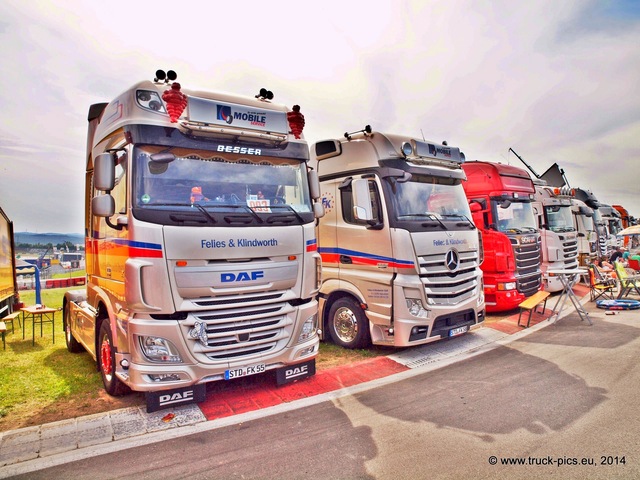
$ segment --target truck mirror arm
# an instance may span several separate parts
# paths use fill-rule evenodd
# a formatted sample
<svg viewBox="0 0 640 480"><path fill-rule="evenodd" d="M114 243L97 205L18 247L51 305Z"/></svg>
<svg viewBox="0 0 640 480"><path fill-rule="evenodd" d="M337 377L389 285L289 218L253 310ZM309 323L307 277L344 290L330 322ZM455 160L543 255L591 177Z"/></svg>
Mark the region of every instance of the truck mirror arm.
<svg viewBox="0 0 640 480"><path fill-rule="evenodd" d="M124 227L128 225L128 221L126 216L119 216L116 220L116 224L115 224L111 221L110 217L105 217L105 223L110 227L114 229L119 231L124 229Z"/></svg>

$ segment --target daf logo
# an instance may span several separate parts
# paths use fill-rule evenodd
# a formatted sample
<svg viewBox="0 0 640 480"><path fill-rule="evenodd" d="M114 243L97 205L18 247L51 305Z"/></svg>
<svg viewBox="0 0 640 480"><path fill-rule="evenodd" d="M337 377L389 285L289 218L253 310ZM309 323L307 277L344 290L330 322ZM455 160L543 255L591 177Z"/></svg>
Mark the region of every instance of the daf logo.
<svg viewBox="0 0 640 480"><path fill-rule="evenodd" d="M264 271L252 271L250 272L241 272L235 273L231 272L227 273L221 273L221 282L225 283L232 282L240 282L255 281L264 278Z"/></svg>
<svg viewBox="0 0 640 480"><path fill-rule="evenodd" d="M459 265L459 257L458 253L454 250L449 250L446 255L445 258L445 266L452 272L456 271L458 269Z"/></svg>

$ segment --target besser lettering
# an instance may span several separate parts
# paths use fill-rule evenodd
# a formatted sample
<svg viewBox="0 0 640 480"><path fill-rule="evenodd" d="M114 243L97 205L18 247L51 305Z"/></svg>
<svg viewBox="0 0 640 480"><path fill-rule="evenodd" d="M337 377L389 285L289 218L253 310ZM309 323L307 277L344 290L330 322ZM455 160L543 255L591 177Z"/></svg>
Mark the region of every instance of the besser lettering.
<svg viewBox="0 0 640 480"><path fill-rule="evenodd" d="M259 279L264 278L264 271L255 271L251 272L239 272L238 274L232 273L221 273L221 281L225 283L231 282L235 282L254 281Z"/></svg>
<svg viewBox="0 0 640 480"><path fill-rule="evenodd" d="M159 405L163 405L182 402L182 401L193 400L193 395L194 395L193 391L187 391L183 393L177 393L165 395L161 395L159 398Z"/></svg>
<svg viewBox="0 0 640 480"><path fill-rule="evenodd" d="M218 145L217 150L218 152L231 153L243 154L254 155L261 155L261 149L244 147Z"/></svg>

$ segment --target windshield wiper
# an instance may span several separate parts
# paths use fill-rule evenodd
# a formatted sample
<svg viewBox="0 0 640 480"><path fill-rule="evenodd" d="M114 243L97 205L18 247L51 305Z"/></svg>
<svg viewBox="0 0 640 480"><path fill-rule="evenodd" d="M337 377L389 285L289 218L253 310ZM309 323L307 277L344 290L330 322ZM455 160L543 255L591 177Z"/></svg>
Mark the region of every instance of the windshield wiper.
<svg viewBox="0 0 640 480"><path fill-rule="evenodd" d="M284 208L292 212L301 223L305 223L303 218L291 205L287 204L280 204L278 205L271 205L268 207L272 209L277 208Z"/></svg>
<svg viewBox="0 0 640 480"><path fill-rule="evenodd" d="M225 204L224 207L227 207L235 209L242 209L247 212L259 223L264 223L264 221L260 217L253 209L248 206L244 204ZM227 217L224 218L228 221L229 221Z"/></svg>
<svg viewBox="0 0 640 480"><path fill-rule="evenodd" d="M471 220L463 214L445 214L444 217L455 217L464 219L467 223L458 223L455 225L460 226L464 226L468 224L469 225L473 228L475 228L475 226Z"/></svg>
<svg viewBox="0 0 640 480"><path fill-rule="evenodd" d="M427 217L435 220L439 223L443 230L448 230L446 226L445 225L436 214L431 213L428 213L424 214L419 214L420 216L424 216L423 215ZM423 223L422 226L428 226L427 224Z"/></svg>
<svg viewBox="0 0 640 480"><path fill-rule="evenodd" d="M217 222L213 216L201 205L199 203L195 203L191 205L194 206L200 211L206 215L213 224L216 224Z"/></svg>

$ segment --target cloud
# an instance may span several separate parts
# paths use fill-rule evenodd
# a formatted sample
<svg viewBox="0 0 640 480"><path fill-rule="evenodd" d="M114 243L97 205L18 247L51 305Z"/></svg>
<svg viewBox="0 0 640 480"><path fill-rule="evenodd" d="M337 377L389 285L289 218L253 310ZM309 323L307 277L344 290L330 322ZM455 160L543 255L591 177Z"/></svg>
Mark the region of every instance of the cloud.
<svg viewBox="0 0 640 480"><path fill-rule="evenodd" d="M336 2L250 1L214 4L204 1L27 1L7 0L0 5L0 55L5 66L2 91L0 204L14 221L17 230L83 232L84 174L87 111L90 104L109 100L139 80L150 79L157 68L177 70L180 81L190 86L253 95L263 86L275 92L277 102L301 105L307 124L304 134L311 142L364 128L368 123L375 129L451 143L461 148L469 158L523 164L508 152L511 146L540 173L556 162L566 171L571 185L592 189L603 202L624 204L634 215L640 217L638 117L640 98L636 92L640 77L640 10L634 2L556 1L517 2L425 1ZM11 187L26 178L38 185L29 198L15 193Z"/></svg>

